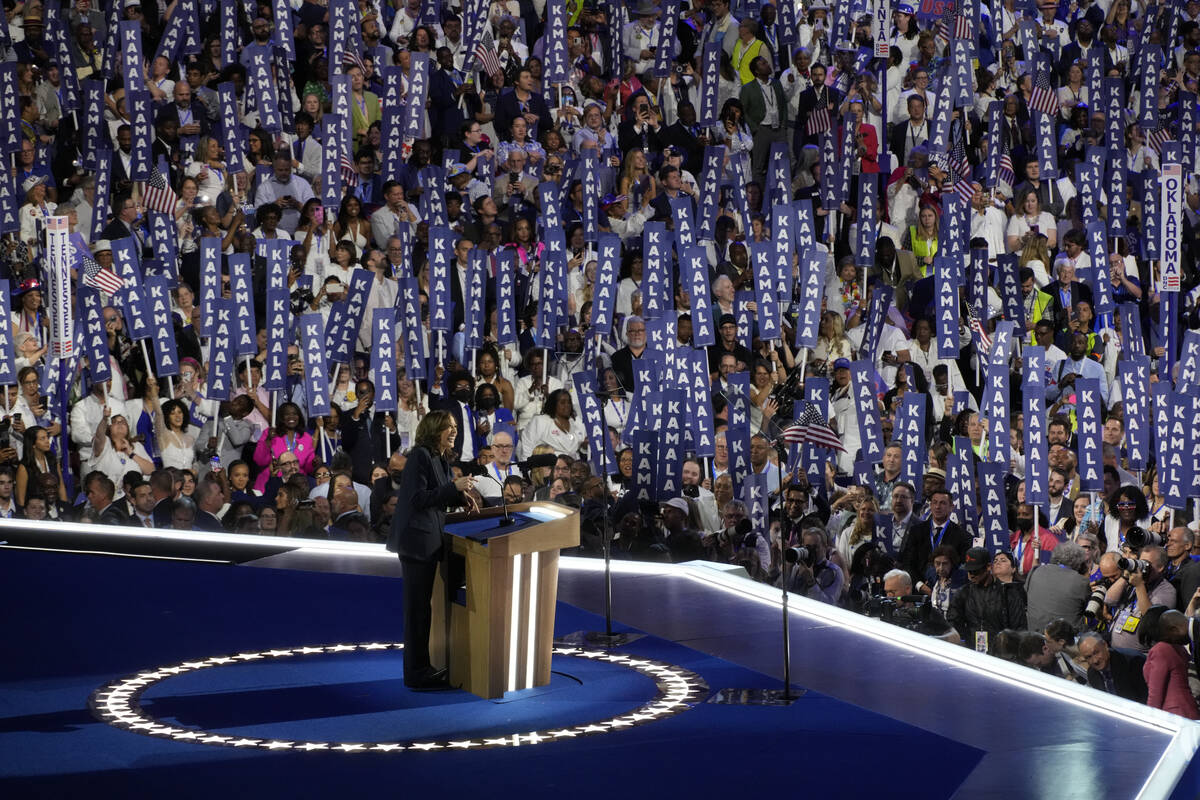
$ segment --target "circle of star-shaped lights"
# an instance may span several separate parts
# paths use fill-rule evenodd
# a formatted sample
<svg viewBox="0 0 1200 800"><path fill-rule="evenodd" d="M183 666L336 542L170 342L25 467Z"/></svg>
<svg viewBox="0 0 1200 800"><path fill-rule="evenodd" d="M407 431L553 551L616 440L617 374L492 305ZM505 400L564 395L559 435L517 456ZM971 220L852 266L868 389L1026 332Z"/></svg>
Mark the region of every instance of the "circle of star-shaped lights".
<svg viewBox="0 0 1200 800"><path fill-rule="evenodd" d="M369 643L301 647L240 653L179 663L122 677L96 690L89 698L89 708L97 718L111 725L135 733L184 742L273 751L357 753L480 749L525 746L614 732L678 715L702 700L709 690L701 676L675 665L646 658L556 643L552 655L582 658L619 665L636 671L656 681L657 695L632 711L610 718L552 730L536 730L457 740L429 740L382 742L332 742L228 735L167 724L148 715L141 706L141 696L153 685L188 672L229 665L310 655L397 650L404 648L402 643L373 642Z"/></svg>

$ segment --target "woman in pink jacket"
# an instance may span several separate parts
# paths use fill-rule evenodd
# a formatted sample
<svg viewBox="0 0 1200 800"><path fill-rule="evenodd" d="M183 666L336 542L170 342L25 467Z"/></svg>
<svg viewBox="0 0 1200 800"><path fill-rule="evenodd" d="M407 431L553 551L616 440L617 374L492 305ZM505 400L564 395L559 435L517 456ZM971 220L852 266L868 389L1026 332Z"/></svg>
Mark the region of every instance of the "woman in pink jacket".
<svg viewBox="0 0 1200 800"><path fill-rule="evenodd" d="M288 402L280 405L276 413L276 426L265 431L259 440L255 449L254 460L262 469L255 482L255 489L261 493L270 477L280 475L276 461L284 452L291 451L297 456L300 472L312 476L315 450L312 436L305 429L305 422L300 409L296 404Z"/></svg>
<svg viewBox="0 0 1200 800"><path fill-rule="evenodd" d="M1143 669L1143 673L1148 689L1147 705L1194 720L1200 719L1200 711L1188 685L1188 657L1183 645L1188 642L1188 620L1181 612L1170 610L1163 613L1157 624L1157 641L1150 649Z"/></svg>

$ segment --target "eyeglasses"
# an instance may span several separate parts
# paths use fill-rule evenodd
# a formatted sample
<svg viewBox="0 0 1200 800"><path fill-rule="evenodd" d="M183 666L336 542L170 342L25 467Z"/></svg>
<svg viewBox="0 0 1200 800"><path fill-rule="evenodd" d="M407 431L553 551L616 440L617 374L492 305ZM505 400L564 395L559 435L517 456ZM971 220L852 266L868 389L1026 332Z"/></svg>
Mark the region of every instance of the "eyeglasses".
<svg viewBox="0 0 1200 800"><path fill-rule="evenodd" d="M331 477L331 473L327 471L322 471L315 474L316 479L320 480L327 479ZM292 463L291 461L287 463Z"/></svg>
<svg viewBox="0 0 1200 800"><path fill-rule="evenodd" d="M500 444L493 444L492 448L496 450L511 450L514 446L510 444L506 445Z"/></svg>
<svg viewBox="0 0 1200 800"><path fill-rule="evenodd" d="M1136 502L1125 501L1121 501L1116 503L1116 508L1136 508Z"/></svg>

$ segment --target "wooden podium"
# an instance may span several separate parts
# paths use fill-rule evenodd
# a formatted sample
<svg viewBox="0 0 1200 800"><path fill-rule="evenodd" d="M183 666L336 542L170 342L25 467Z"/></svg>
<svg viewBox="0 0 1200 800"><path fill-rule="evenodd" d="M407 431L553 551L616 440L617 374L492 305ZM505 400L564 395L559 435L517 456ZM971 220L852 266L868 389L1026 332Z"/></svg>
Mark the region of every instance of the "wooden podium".
<svg viewBox="0 0 1200 800"><path fill-rule="evenodd" d="M579 517L576 509L543 501L508 505L514 524L502 526L503 508L490 506L475 514L447 515L448 563L461 559L465 567L465 595L461 593L459 580L453 580L447 592L447 563L443 564L435 584L430 649L431 662L435 668L448 667L450 683L485 699L501 698L505 692L549 684L556 597L559 550L579 545ZM460 575L453 567L449 574Z"/></svg>

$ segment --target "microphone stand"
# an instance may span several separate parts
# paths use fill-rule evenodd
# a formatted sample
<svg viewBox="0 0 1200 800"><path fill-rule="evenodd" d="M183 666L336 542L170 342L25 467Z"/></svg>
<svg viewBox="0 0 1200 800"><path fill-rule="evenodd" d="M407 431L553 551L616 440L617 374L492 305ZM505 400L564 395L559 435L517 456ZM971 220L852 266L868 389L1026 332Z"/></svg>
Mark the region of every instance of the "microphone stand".
<svg viewBox="0 0 1200 800"><path fill-rule="evenodd" d="M501 519L497 521L496 527L500 528L505 527L509 527L517 523L516 518L512 517L507 508L507 503L504 494L504 485L493 476L487 473L486 469L481 475L491 480L499 486L500 490L500 498L502 503L503 515Z"/></svg>
<svg viewBox="0 0 1200 800"><path fill-rule="evenodd" d="M788 706L807 692L803 689L793 689L791 685L790 664L790 621L788 585L793 566L800 560L797 548L784 546L783 535L784 513L782 499L785 495L785 488L782 481L784 460L786 451L781 452L783 441L774 441L778 457L777 466L780 488L779 526L781 553L780 575L782 620L783 670L783 689L757 689L739 688L719 689L707 702L717 704L780 706ZM768 526L771 516L768 506ZM768 542L770 533L768 528L767 534Z"/></svg>
<svg viewBox="0 0 1200 800"><path fill-rule="evenodd" d="M564 637L564 641L571 643L584 643L605 648L619 647L641 638L644 634L628 631L614 632L612 621L612 586L611 553L613 534L610 516L609 479L609 463L607 459L607 440L601 450L603 490L603 535L602 539L604 563L605 623L605 632L593 631L575 632ZM609 437L608 426L601 407L601 420L604 436ZM623 387L618 376L617 381L619 386Z"/></svg>

